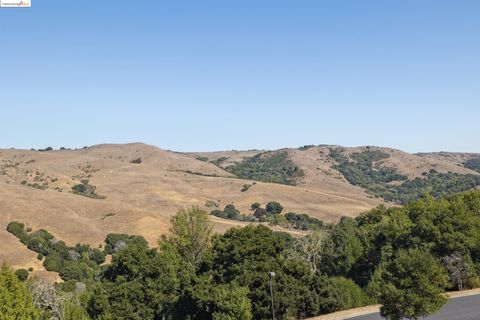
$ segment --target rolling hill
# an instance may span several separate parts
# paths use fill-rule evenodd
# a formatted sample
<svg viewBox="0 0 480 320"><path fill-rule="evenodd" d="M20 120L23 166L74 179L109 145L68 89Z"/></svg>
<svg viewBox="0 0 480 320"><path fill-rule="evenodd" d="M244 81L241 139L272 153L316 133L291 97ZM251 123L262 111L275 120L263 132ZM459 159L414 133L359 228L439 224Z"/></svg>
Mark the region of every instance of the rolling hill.
<svg viewBox="0 0 480 320"><path fill-rule="evenodd" d="M168 232L169 217L182 207L198 205L209 211L232 203L243 213L249 214L251 203L281 202L287 212L305 213L328 222L335 222L342 216L354 216L379 204L394 205L415 197L425 190L437 194L466 190L480 185L480 175L476 170L465 166L466 161L480 158L479 154L434 153L422 154L410 154L395 149L375 147L306 146L296 149L284 149L272 151L234 151L179 153L139 143L121 145L107 144L72 150L24 150L10 149L0 150L0 240L3 245L0 250L0 261L7 261L15 267L32 267L40 273L43 269L33 253L4 229L11 220L23 222L34 229L44 228L69 244L84 242L96 245L102 243L107 233L118 232L143 235L153 246L160 234ZM220 219L212 216L216 231L221 232L235 225L244 225L244 222Z"/></svg>

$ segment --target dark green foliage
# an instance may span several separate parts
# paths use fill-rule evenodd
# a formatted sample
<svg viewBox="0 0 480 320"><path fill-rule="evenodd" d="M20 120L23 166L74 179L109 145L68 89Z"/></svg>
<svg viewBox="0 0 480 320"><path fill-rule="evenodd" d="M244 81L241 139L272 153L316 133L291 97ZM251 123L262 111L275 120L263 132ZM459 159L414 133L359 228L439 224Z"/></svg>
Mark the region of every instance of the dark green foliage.
<svg viewBox="0 0 480 320"><path fill-rule="evenodd" d="M206 162L210 159L207 157L198 155L198 156L195 157L196 160L197 158L197 160Z"/></svg>
<svg viewBox="0 0 480 320"><path fill-rule="evenodd" d="M273 286L276 298L277 318L282 319L288 316L300 318L317 314L316 299L308 297L312 295L310 288L311 275L308 267L301 262L285 260L282 254L287 247L288 238L283 235L275 233L263 226L248 226L244 228L234 228L229 230L225 234L214 239L212 269L215 270L219 281L227 283L233 281L249 288L248 296L252 303L253 319L265 319L271 317L270 300L268 285L269 279L268 271L273 271L277 274L273 280Z"/></svg>
<svg viewBox="0 0 480 320"><path fill-rule="evenodd" d="M260 203L256 202L254 203L252 203L251 206L251 210L254 210L260 207L261 205Z"/></svg>
<svg viewBox="0 0 480 320"><path fill-rule="evenodd" d="M311 217L306 214L298 214L291 212L288 213L283 216L279 214L284 210L280 203L276 202L270 202L266 205L266 209L261 207L260 203L253 203L250 208L254 211L253 215L243 215L234 205L230 204L225 207L223 211L218 209L210 211L210 214L220 218L239 221L254 222L268 222L273 225L279 225L288 228L292 228L302 230L317 230L323 228L323 221Z"/></svg>
<svg viewBox="0 0 480 320"><path fill-rule="evenodd" d="M135 164L141 164L142 162L142 158L140 157L135 159L134 159L130 161L130 163Z"/></svg>
<svg viewBox="0 0 480 320"><path fill-rule="evenodd" d="M324 222L323 221L316 218L310 217L309 215L305 214L299 214L292 212L288 212L288 213L284 215L288 223L292 225L294 229L303 230L316 230L320 229L324 226Z"/></svg>
<svg viewBox="0 0 480 320"><path fill-rule="evenodd" d="M432 170L423 178L417 178L407 181L394 189L396 189L385 195L385 199L391 201L396 201L400 203L406 203L409 201L418 199L425 193L427 192L435 198L440 198L446 195L449 195L465 191L472 189L480 185L480 176L478 175L453 173L439 173L433 170Z"/></svg>
<svg viewBox="0 0 480 320"><path fill-rule="evenodd" d="M466 161L463 164L465 167L475 171L480 172L480 157L476 157L478 158L473 158Z"/></svg>
<svg viewBox="0 0 480 320"><path fill-rule="evenodd" d="M7 226L7 231L11 233L19 239L22 243L26 245L30 239L25 228L25 224L14 221L11 221Z"/></svg>
<svg viewBox="0 0 480 320"><path fill-rule="evenodd" d="M94 275L94 270L91 265L90 265L85 262L69 261L65 262L59 273L62 279L67 281L70 280L77 280L92 279Z"/></svg>
<svg viewBox="0 0 480 320"><path fill-rule="evenodd" d="M37 231L29 233L21 230L25 229L23 224L16 222L11 222L7 228L11 233L15 232L17 237L31 250L38 253L37 259L41 260L45 257L43 264L48 271L53 271L58 272L64 281L72 279L86 282L93 281L93 277L99 271L99 265L105 261L105 257L104 253L97 249L93 249L86 245L77 244L75 247L69 247L62 241L57 241L52 234L45 230L41 229Z"/></svg>
<svg viewBox="0 0 480 320"><path fill-rule="evenodd" d="M213 164L219 166L229 158L227 157L219 157L218 159L210 161Z"/></svg>
<svg viewBox="0 0 480 320"><path fill-rule="evenodd" d="M58 286L62 291L67 292L74 292L76 289L76 285L77 281L75 280L69 280L58 283Z"/></svg>
<svg viewBox="0 0 480 320"><path fill-rule="evenodd" d="M266 209L259 207L255 208L254 217L258 219L261 223L262 222L266 221L266 218L268 213Z"/></svg>
<svg viewBox="0 0 480 320"><path fill-rule="evenodd" d="M43 264L45 268L49 271L61 272L59 271L61 271L63 267L63 263L64 259L57 253L52 253L47 256Z"/></svg>
<svg viewBox="0 0 480 320"><path fill-rule="evenodd" d="M41 254L45 255L49 254L49 242L44 239L40 237L30 237L30 240L28 241L27 246L29 249L38 253L43 253Z"/></svg>
<svg viewBox="0 0 480 320"><path fill-rule="evenodd" d="M88 180L84 179L86 180L81 180L81 183L73 186L72 189L73 193L76 194L95 199L105 199L105 197L100 195L96 193L96 186L90 184Z"/></svg>
<svg viewBox="0 0 480 320"><path fill-rule="evenodd" d="M15 221L11 221L7 226L7 231L13 234L14 235L18 238L22 237L21 236L26 234L25 225L22 223L20 223Z"/></svg>
<svg viewBox="0 0 480 320"><path fill-rule="evenodd" d="M236 283L220 284L215 284L210 277L206 275L193 278L193 283L180 303L175 313L175 318L182 319L201 319L214 320L218 319L237 320L247 320L252 319L251 307L251 303L247 296L248 292L248 288L240 287Z"/></svg>
<svg viewBox="0 0 480 320"><path fill-rule="evenodd" d="M20 281L25 282L28 278L29 274L28 270L24 269L19 269L15 271L16 276L17 276Z"/></svg>
<svg viewBox="0 0 480 320"><path fill-rule="evenodd" d="M241 192L245 192L249 190L251 188L252 184L244 184L242 187Z"/></svg>
<svg viewBox="0 0 480 320"><path fill-rule="evenodd" d="M288 152L278 152L280 153L268 154L260 153L252 157L245 159L240 163L226 167L226 170L242 178L266 182L270 182L291 185L296 185L297 180L304 176L304 172L288 158Z"/></svg>
<svg viewBox="0 0 480 320"><path fill-rule="evenodd" d="M216 216L220 218L239 221L255 221L254 217L245 215L242 215L238 209L232 204L227 204L229 205L226 205L223 211L217 209L210 212L210 214Z"/></svg>
<svg viewBox="0 0 480 320"><path fill-rule="evenodd" d="M318 303L319 305L320 313L329 313L347 309L359 307L373 303L373 300L357 285L350 279L342 277L336 277L328 278L320 275L316 280L316 284L315 288L318 292L319 299Z"/></svg>
<svg viewBox="0 0 480 320"><path fill-rule="evenodd" d="M35 307L32 300L32 296L27 287L26 284L19 280L15 274L6 264L2 264L0 268L0 319L5 320L25 320L38 319L39 313Z"/></svg>
<svg viewBox="0 0 480 320"><path fill-rule="evenodd" d="M305 145L298 148L298 149L302 151L308 150L309 149L315 147L315 145Z"/></svg>
<svg viewBox="0 0 480 320"><path fill-rule="evenodd" d="M226 205L223 212L225 212L224 213L228 219L232 219L237 216L240 215L240 211L236 209L234 205L233 204L229 204L227 205Z"/></svg>
<svg viewBox="0 0 480 320"><path fill-rule="evenodd" d="M94 261L99 265L105 262L106 256L105 258L105 253L99 250L99 249L94 248L89 250L89 258Z"/></svg>
<svg viewBox="0 0 480 320"><path fill-rule="evenodd" d="M25 226L19 223L10 223L8 229L27 240L32 247L46 252L45 268L59 272L65 282L58 287L72 294L76 292L79 280L87 284L87 292L82 301L82 307L73 311L80 316L86 310L91 319L143 319L150 320L165 319L216 320L271 319L269 281L272 280L277 320L300 319L377 302L383 303L382 312L391 319L413 318L433 313L445 302L440 293L454 286L448 282L449 276L439 260L460 255L470 270L462 277L462 285L469 287L480 273L480 191L471 191L437 200L427 197L400 207L378 207L355 218L342 218L338 224L326 225L319 224L318 243L314 244L318 260L314 260L315 268L298 253L305 252L289 234L274 232L263 225L234 228L220 235L197 242L200 231L184 233L185 229L192 230L209 229L208 220L183 219L185 212L176 215L176 236L162 237L158 249L151 249L142 237L119 234L108 234L104 250L112 253L112 264L101 267L97 265L104 259L100 251L81 244L70 248L43 230L31 233L25 231ZM275 214L255 205L256 211L263 210L267 219L284 217L288 222L316 224L313 218L295 213ZM228 205L220 214L233 217L240 214L233 205ZM195 263L191 263L190 248L203 250ZM275 272L275 277L269 278L270 271ZM188 246L194 242L201 245Z"/></svg>
<svg viewBox="0 0 480 320"><path fill-rule="evenodd" d="M276 214L280 214L283 210L283 206L281 206L281 204L277 202L268 202L266 206L266 211L269 213Z"/></svg>
<svg viewBox="0 0 480 320"><path fill-rule="evenodd" d="M363 247L360 238L360 234L357 228L357 223L354 219L343 217L339 224L333 226L328 237L324 243L324 252L322 258L321 270L326 274L333 276L347 276L357 261L361 256L363 252Z"/></svg>
<svg viewBox="0 0 480 320"><path fill-rule="evenodd" d="M382 304L381 311L382 316L386 317L393 320L410 319L417 319L437 312L447 301L446 297L441 294L449 285L447 272L434 257L427 252L416 249L400 250L396 255L395 259L387 266L386 270L382 273L381 280L379 300Z"/></svg>
<svg viewBox="0 0 480 320"><path fill-rule="evenodd" d="M62 303L62 314L63 312L62 320L90 320L90 318L87 313L85 309L74 301L68 299Z"/></svg>
<svg viewBox="0 0 480 320"><path fill-rule="evenodd" d="M136 244L143 245L147 245L147 241L141 236L135 235L119 234L111 233L107 235L105 240L105 244L104 252L107 254L112 254L121 250L129 245Z"/></svg>
<svg viewBox="0 0 480 320"><path fill-rule="evenodd" d="M180 282L179 277L185 268L181 264L180 256L172 247L166 246L160 252L154 249L149 249L145 244L137 243L128 246L113 256L112 262L105 271L101 284L94 288L90 296L87 300L87 309L90 315L94 319L163 319L163 316L169 316L174 305L178 300L180 293Z"/></svg>
<svg viewBox="0 0 480 320"><path fill-rule="evenodd" d="M440 173L434 170L424 174L422 178L418 177L412 180L408 180L406 176L397 173L396 169L379 166L376 163L387 158L389 154L379 151L366 150L360 153L354 153L349 157L354 161L351 161L343 154L341 149L330 149L330 155L337 163L334 168L342 173L347 181L354 185L360 186L373 195L384 198L385 200L401 204L421 198L424 193L429 193L436 198L440 198L446 195L452 194L469 190L480 185L480 176L470 174L448 173ZM393 182L402 182L399 184L390 184Z"/></svg>
<svg viewBox="0 0 480 320"><path fill-rule="evenodd" d="M351 184L360 186L368 190L374 190L381 189L388 183L395 181L403 181L407 179L406 176L398 174L395 169L382 167L374 167L375 162L389 158L389 154L379 151L366 150L360 153L352 153L351 158L355 161L351 161L338 149L330 149L330 156L338 163L334 168L341 172L344 176Z"/></svg>

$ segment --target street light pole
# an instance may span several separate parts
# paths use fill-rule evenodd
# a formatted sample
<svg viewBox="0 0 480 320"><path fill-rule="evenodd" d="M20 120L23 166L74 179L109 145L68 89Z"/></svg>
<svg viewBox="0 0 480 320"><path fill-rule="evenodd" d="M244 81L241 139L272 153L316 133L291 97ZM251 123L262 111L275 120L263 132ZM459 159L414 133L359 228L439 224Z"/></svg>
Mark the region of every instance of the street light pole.
<svg viewBox="0 0 480 320"><path fill-rule="evenodd" d="M272 278L275 277L275 272L269 272L269 283L271 299L272 313L273 320L276 320L275 315L274 302L274 298L272 286Z"/></svg>

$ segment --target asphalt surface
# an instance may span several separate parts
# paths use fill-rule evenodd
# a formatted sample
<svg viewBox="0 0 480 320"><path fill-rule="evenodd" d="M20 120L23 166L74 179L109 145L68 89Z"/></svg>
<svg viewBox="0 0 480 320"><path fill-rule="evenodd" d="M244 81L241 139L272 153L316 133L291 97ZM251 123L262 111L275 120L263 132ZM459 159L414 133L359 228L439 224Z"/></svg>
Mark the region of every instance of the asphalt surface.
<svg viewBox="0 0 480 320"><path fill-rule="evenodd" d="M480 295L474 295L470 296L450 299L446 305L442 308L440 312L435 315L427 317L421 319L430 320L480 320ZM350 318L347 320L380 320L384 319L377 313L367 315Z"/></svg>

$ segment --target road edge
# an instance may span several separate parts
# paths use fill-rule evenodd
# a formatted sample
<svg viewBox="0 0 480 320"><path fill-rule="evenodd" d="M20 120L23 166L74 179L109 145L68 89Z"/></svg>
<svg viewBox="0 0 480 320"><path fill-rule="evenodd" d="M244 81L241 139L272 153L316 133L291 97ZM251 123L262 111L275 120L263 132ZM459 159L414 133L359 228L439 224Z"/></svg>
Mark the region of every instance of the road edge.
<svg viewBox="0 0 480 320"><path fill-rule="evenodd" d="M375 313L379 312L381 305L372 305L353 309L345 310L310 318L304 320L343 320L348 319L359 316ZM475 295L480 295L480 288L475 288L477 289L472 289L460 291L456 291L450 292L445 293L448 299L453 299L458 298Z"/></svg>

